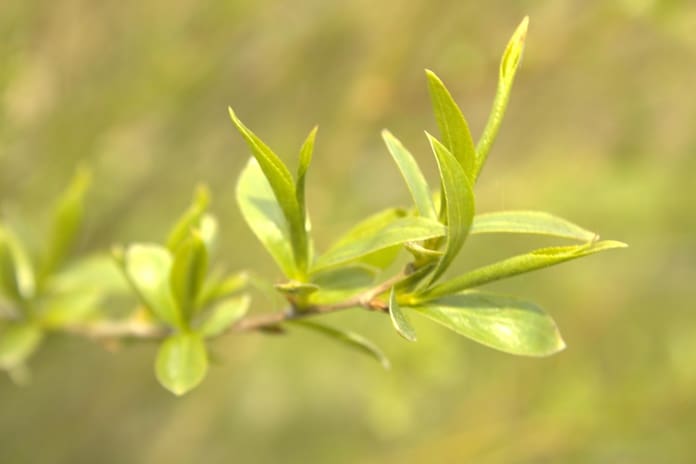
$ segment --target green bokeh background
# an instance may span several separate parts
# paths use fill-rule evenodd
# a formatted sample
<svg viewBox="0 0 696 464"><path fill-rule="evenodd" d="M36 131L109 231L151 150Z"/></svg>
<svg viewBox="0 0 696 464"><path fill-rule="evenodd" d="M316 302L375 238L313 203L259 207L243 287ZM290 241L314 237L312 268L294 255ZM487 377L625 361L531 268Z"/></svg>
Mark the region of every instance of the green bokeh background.
<svg viewBox="0 0 696 464"><path fill-rule="evenodd" d="M502 130L477 189L479 211L519 208L549 210L632 247L521 277L490 287L537 301L553 314L568 344L567 350L547 360L517 358L484 348L421 320L415 320L420 342L410 345L395 335L386 318L358 312L328 317L329 321L367 334L389 353L394 367L387 373L371 361L312 334L298 333L286 337L240 336L216 342L214 351L223 359L200 388L179 400L158 386L152 372L154 345L130 345L114 354L86 340L53 336L32 361L33 383L21 388L0 377L0 463L189 463L193 462L304 463L683 463L696 461L696 315L693 302L695 277L696 119L696 4L677 0L469 2L441 0L252 1L126 0L122 2L10 0L0 3L0 201L5 217L23 217L39 238L51 203L81 161L93 167L95 175L82 251L88 252L117 242L161 240L200 180L210 184L222 229L220 259L232 269L251 268L274 280L278 271L243 223L234 203L234 183L249 152L229 121L226 107L231 104L245 121L291 164L309 128L321 125L307 190L317 244L320 250L355 220L388 205L409 203L409 196L378 134L387 126L414 152L431 180L437 171L421 130L435 131L422 68L436 70L460 103L475 135L481 132L494 92L499 57L511 32L525 14L531 17L527 48ZM461 269L541 244L539 240L474 237L457 264ZM268 310L268 303L258 298L254 310Z"/></svg>

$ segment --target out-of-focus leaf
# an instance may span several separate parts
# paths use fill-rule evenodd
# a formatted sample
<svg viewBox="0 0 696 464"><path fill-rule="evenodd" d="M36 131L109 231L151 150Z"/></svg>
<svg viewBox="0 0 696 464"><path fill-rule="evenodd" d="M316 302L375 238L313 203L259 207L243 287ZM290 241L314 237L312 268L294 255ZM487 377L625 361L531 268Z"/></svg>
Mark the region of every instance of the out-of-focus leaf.
<svg viewBox="0 0 696 464"><path fill-rule="evenodd" d="M623 248L627 246L623 243L615 241L601 241L592 243L572 246L553 247L538 249L529 253L519 255L476 269L435 286L429 289L417 297L417 301L424 301L455 293L491 282L554 265L567 261L614 248Z"/></svg>
<svg viewBox="0 0 696 464"><path fill-rule="evenodd" d="M204 214L201 218L199 222L198 232L206 247L208 254L210 255L216 242L218 231L218 226L217 219L211 214Z"/></svg>
<svg viewBox="0 0 696 464"><path fill-rule="evenodd" d="M389 313L393 326L400 335L408 341L415 342L417 338L414 330L405 314L403 312L396 298L395 289L392 287L389 300Z"/></svg>
<svg viewBox="0 0 696 464"><path fill-rule="evenodd" d="M192 203L175 224L170 232L167 242L167 247L171 252L175 252L181 243L183 243L189 236L194 228L201 228L201 222L210 203L210 193L208 189L205 185L201 185L196 190Z"/></svg>
<svg viewBox="0 0 696 464"><path fill-rule="evenodd" d="M412 154L387 130L382 130L382 136L389 151L397 165L405 181L414 200L417 210L421 216L433 219L437 219L433 203L430 189L425 178Z"/></svg>
<svg viewBox="0 0 696 464"><path fill-rule="evenodd" d="M157 356L155 368L157 379L166 389L178 396L185 394L200 384L206 375L208 367L208 358L204 341L199 334L191 333L181 333L169 337L161 344Z"/></svg>
<svg viewBox="0 0 696 464"><path fill-rule="evenodd" d="M426 70L426 72L433 110L439 127L444 145L461 165L471 184L473 184L476 152L471 134L467 123L461 111L442 81L431 70Z"/></svg>
<svg viewBox="0 0 696 464"><path fill-rule="evenodd" d="M69 253L75 241L84 216L84 198L91 181L91 174L85 169L79 169L75 175L66 191L60 197L55 207L53 224L48 240L48 246L40 267L39 274L41 281L61 265Z"/></svg>
<svg viewBox="0 0 696 464"><path fill-rule="evenodd" d="M448 268L461 249L468 235L474 217L474 195L466 175L462 167L446 147L431 135L426 133L437 160L445 200L445 216L447 223L447 232L444 253L432 274L431 282L435 282Z"/></svg>
<svg viewBox="0 0 696 464"><path fill-rule="evenodd" d="M315 284L311 283L300 282L292 280L275 284L274 287L276 290L286 295L291 296L305 297L318 290L319 286Z"/></svg>
<svg viewBox="0 0 696 464"><path fill-rule="evenodd" d="M175 255L170 275L170 281L171 291L181 313L182 320L188 325L196 309L195 303L206 276L208 263L208 256L206 246L198 232L194 231L178 248Z"/></svg>
<svg viewBox="0 0 696 464"><path fill-rule="evenodd" d="M498 133L509 99L510 93L518 67L522 57L529 22L529 18L525 17L511 37L503 54L500 65L498 87L487 123L476 147L477 156L474 179L478 177Z"/></svg>
<svg viewBox="0 0 696 464"><path fill-rule="evenodd" d="M308 239L304 219L297 201L295 189L295 183L290 172L282 161L266 144L244 125L231 108L229 108L231 119L247 143L267 180L274 194L276 200L287 222L292 249L295 263L301 277L306 272L308 264Z"/></svg>
<svg viewBox="0 0 696 464"><path fill-rule="evenodd" d="M99 304L103 296L99 289L82 288L68 293L52 294L43 301L39 308L38 318L43 328L55 329L82 322L86 320L100 309Z"/></svg>
<svg viewBox="0 0 696 464"><path fill-rule="evenodd" d="M412 309L459 334L485 345L511 354L529 356L549 356L565 348L565 344L552 318L536 305L532 303L497 295L472 292L443 297Z"/></svg>
<svg viewBox="0 0 696 464"><path fill-rule="evenodd" d="M94 290L102 293L117 294L122 294L130 291L127 281L119 270L118 265L114 262L113 257L105 254L97 254L80 259L52 277L47 286L49 293L67 293L80 291L85 289Z"/></svg>
<svg viewBox="0 0 696 464"><path fill-rule="evenodd" d="M247 312L251 301L249 295L241 295L221 301L213 307L197 331L205 338L213 338L220 335L231 327L236 322L245 316Z"/></svg>
<svg viewBox="0 0 696 464"><path fill-rule="evenodd" d="M257 162L252 157L241 173L237 186L237 202L245 220L254 233L274 259L284 274L291 278L297 275L295 266L286 222L283 213L274 196L273 192Z"/></svg>
<svg viewBox="0 0 696 464"><path fill-rule="evenodd" d="M169 250L156 244L135 244L128 248L125 255L125 269L143 304L148 307L159 320L175 327L182 327L182 319L171 292L170 283L170 277L173 261Z"/></svg>
<svg viewBox="0 0 696 464"><path fill-rule="evenodd" d="M249 276L247 272L239 272L223 278L212 276L206 280L198 298L197 306L202 308L222 298L225 298L245 288L249 282Z"/></svg>
<svg viewBox="0 0 696 464"><path fill-rule="evenodd" d="M16 300L23 299L25 300L33 298L35 291L35 274L29 257L21 242L17 238L9 229L0 226L0 291L4 292L9 298Z"/></svg>
<svg viewBox="0 0 696 464"><path fill-rule="evenodd" d="M362 336L352 332L343 331L321 324L312 321L302 320L293 320L292 324L306 328L322 334L340 342L369 356L376 360L386 369L390 369L390 362L383 352L371 342Z"/></svg>
<svg viewBox="0 0 696 464"><path fill-rule="evenodd" d="M573 239L588 242L597 239L596 234L560 217L542 211L502 211L475 215L470 234L501 233L533 234L550 236Z"/></svg>
<svg viewBox="0 0 696 464"><path fill-rule="evenodd" d="M422 217L405 217L393 221L380 229L369 231L365 230L365 234L351 234L351 240L342 239L328 251L316 260L314 271L327 268L355 260L376 251L396 245L412 241L423 240L444 235L446 231L445 227L436 221Z"/></svg>
<svg viewBox="0 0 696 464"><path fill-rule="evenodd" d="M32 325L24 323L10 323L4 326L0 325L0 369L7 370L11 370L24 364L27 359L33 354L40 344L43 337L42 331L38 328Z"/></svg>

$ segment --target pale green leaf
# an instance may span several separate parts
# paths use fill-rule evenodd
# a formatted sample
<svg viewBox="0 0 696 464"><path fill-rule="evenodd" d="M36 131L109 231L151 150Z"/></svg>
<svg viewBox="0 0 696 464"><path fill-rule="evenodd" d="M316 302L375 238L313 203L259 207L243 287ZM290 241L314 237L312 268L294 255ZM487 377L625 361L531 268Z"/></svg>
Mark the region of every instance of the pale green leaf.
<svg viewBox="0 0 696 464"><path fill-rule="evenodd" d="M52 293L48 297L43 299L39 307L37 316L42 326L47 329L59 329L63 327L80 323L85 321L97 313L101 309L99 305L104 296L101 289L83 288L65 293Z"/></svg>
<svg viewBox="0 0 696 464"><path fill-rule="evenodd" d="M76 261L53 276L48 282L47 289L48 293L63 293L78 292L84 289L96 290L104 294L123 294L130 291L128 282L120 271L112 256L105 254L95 254Z"/></svg>
<svg viewBox="0 0 696 464"><path fill-rule="evenodd" d="M500 233L523 234L534 234L558 237L578 240L586 242L596 240L597 234L587 230L569 221L549 213L538 211L502 211L475 215L470 234Z"/></svg>
<svg viewBox="0 0 696 464"><path fill-rule="evenodd" d="M28 254L20 241L11 230L0 226L0 290L10 298L16 300L26 300L30 299L34 296L36 287L34 270Z"/></svg>
<svg viewBox="0 0 696 464"><path fill-rule="evenodd" d="M315 305L322 305L333 304L345 301L358 294L367 290L374 285L376 275L380 270L360 263L359 263L326 270L313 276L312 282L318 285L319 289L310 295L309 302Z"/></svg>
<svg viewBox="0 0 696 464"><path fill-rule="evenodd" d="M513 354L527 356L548 356L563 350L565 345L554 321L541 309L532 303L497 295L472 292L447 296L420 306L413 307L414 310L455 332L489 347Z"/></svg>
<svg viewBox="0 0 696 464"><path fill-rule="evenodd" d="M425 70L426 74L434 113L441 133L442 142L461 165L471 184L473 185L476 153L472 137L467 123L461 111L442 81L431 70Z"/></svg>
<svg viewBox="0 0 696 464"><path fill-rule="evenodd" d="M204 282L207 271L208 257L206 245L198 232L194 230L187 239L180 244L175 254L170 275L170 282L171 292L180 311L180 316L185 324L189 323L196 309L195 303Z"/></svg>
<svg viewBox="0 0 696 464"><path fill-rule="evenodd" d="M201 222L211 202L209 189L204 185L200 185L196 190L192 203L189 207L182 215L171 229L167 241L167 248L174 253L182 242L183 243L189 236L192 230L196 228L201 228ZM205 227L208 229L215 226L209 225Z"/></svg>
<svg viewBox="0 0 696 464"><path fill-rule="evenodd" d="M417 338L415 331L400 306L397 300L395 291L392 287L389 300L389 313L393 326L400 335L408 341L415 342Z"/></svg>
<svg viewBox="0 0 696 464"><path fill-rule="evenodd" d="M23 365L28 358L34 353L40 344L43 337L42 331L38 328L32 325L24 323L10 323L6 325L0 325L0 369L7 370L11 370Z"/></svg>
<svg viewBox="0 0 696 464"><path fill-rule="evenodd" d="M305 228L309 231L305 195L305 188L306 174L312 159L315 141L318 128L315 126L310 132L300 150L299 161L296 184L296 196L298 205L300 209L302 218L305 223Z"/></svg>
<svg viewBox="0 0 696 464"><path fill-rule="evenodd" d="M244 317L248 310L251 300L248 295L241 295L221 301L211 308L210 312L197 330L204 338L213 338L219 336L239 320Z"/></svg>
<svg viewBox="0 0 696 464"><path fill-rule="evenodd" d="M234 274L229 275L223 278L214 274L204 282L204 285L200 292L198 299L197 306L203 308L220 299L225 298L244 289L249 283L249 276L247 272L242 271Z"/></svg>
<svg viewBox="0 0 696 464"><path fill-rule="evenodd" d="M200 384L206 375L208 367L208 357L205 344L200 335L193 333L181 333L169 337L161 344L157 356L155 370L158 381L168 390L178 396L185 394Z"/></svg>
<svg viewBox="0 0 696 464"><path fill-rule="evenodd" d="M421 216L433 219L437 219L430 189L425 178L412 154L387 130L382 130L382 136L389 151L397 165L405 181L414 200L417 210Z"/></svg>

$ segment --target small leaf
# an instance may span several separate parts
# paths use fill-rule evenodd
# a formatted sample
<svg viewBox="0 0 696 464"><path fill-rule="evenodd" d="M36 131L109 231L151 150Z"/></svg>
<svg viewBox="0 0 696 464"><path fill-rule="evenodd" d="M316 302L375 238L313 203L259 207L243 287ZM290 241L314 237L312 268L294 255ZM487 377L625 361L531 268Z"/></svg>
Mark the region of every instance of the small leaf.
<svg viewBox="0 0 696 464"><path fill-rule="evenodd" d="M7 370L12 370L23 365L28 358L34 353L40 344L43 337L42 331L38 328L32 325L24 323L11 323L4 326L0 325L0 369Z"/></svg>
<svg viewBox="0 0 696 464"><path fill-rule="evenodd" d="M309 296L309 303L315 305L322 305L333 304L344 301L360 293L365 291L375 283L375 278L379 270L361 263L357 263L343 267L333 268L317 274L313 276L312 282L320 288Z"/></svg>
<svg viewBox="0 0 696 464"><path fill-rule="evenodd" d="M275 284L274 287L277 291L285 295L290 296L305 297L313 293L319 289L318 285L311 283L297 282L299 281L288 281Z"/></svg>
<svg viewBox="0 0 696 464"><path fill-rule="evenodd" d="M444 226L436 221L422 217L406 217L393 221L380 229L369 231L365 230L365 235L351 234L350 241L343 239L318 259L313 270L316 271L352 261L382 249L408 242L443 236L446 231Z"/></svg>
<svg viewBox="0 0 696 464"><path fill-rule="evenodd" d="M425 301L464 290L509 277L547 267L610 249L627 247L624 243L613 241L601 241L593 243L571 246L554 247L538 249L532 252L516 256L476 269L435 286L429 289L417 297L417 301Z"/></svg>
<svg viewBox="0 0 696 464"><path fill-rule="evenodd" d="M36 287L34 269L27 253L22 244L17 238L13 232L8 229L0 226L0 291L4 293L10 298L16 301L30 299L34 296Z"/></svg>
<svg viewBox="0 0 696 464"><path fill-rule="evenodd" d="M124 294L130 292L128 283L111 256L104 254L95 254L76 261L54 276L48 282L47 289L48 293L65 293L78 292L84 289L95 290L104 294Z"/></svg>
<svg viewBox="0 0 696 464"><path fill-rule="evenodd" d="M181 333L169 337L161 344L157 356L155 369L158 381L168 390L178 396L185 394L200 384L206 375L208 367L208 360L206 347L200 335L192 333Z"/></svg>
<svg viewBox="0 0 696 464"><path fill-rule="evenodd" d="M425 178L412 154L387 130L382 130L382 136L389 151L397 165L411 193L418 211L421 216L433 219L437 219L433 203L430 189Z"/></svg>
<svg viewBox="0 0 696 464"><path fill-rule="evenodd" d="M597 234L587 230L569 221L549 213L538 211L499 211L501 212L486 213L475 216L470 234L501 233L534 234L550 236L573 239L587 242L596 240Z"/></svg>
<svg viewBox="0 0 696 464"><path fill-rule="evenodd" d="M417 338L415 331L412 327L408 319L400 307L396 298L395 289L392 287L389 300L389 313L393 326L400 335L408 341L415 342Z"/></svg>
<svg viewBox="0 0 696 464"><path fill-rule="evenodd" d="M509 99L510 92L514 81L515 75L522 57L529 22L529 18L525 17L516 30L509 41L501 59L498 86L491 111L482 135L476 147L477 156L474 179L478 177L498 133Z"/></svg>
<svg viewBox="0 0 696 464"><path fill-rule="evenodd" d="M461 165L471 184L473 184L476 153L472 137L467 123L461 111L442 81L431 70L426 70L426 74L433 108L441 134L443 144L457 160Z"/></svg>
<svg viewBox="0 0 696 464"><path fill-rule="evenodd" d="M194 228L201 228L201 222L210 203L210 193L208 189L205 185L201 185L197 189L194 195L193 202L180 218L173 227L167 240L167 248L174 253L182 242L183 243L189 236ZM206 228L211 228L209 224Z"/></svg>
<svg viewBox="0 0 696 464"><path fill-rule="evenodd" d="M213 276L205 281L198 298L197 306L203 308L210 304L215 302L220 299L225 298L244 289L249 284L249 276L247 272L239 272L223 278Z"/></svg>
<svg viewBox="0 0 696 464"><path fill-rule="evenodd" d="M206 246L198 231L193 231L187 240L180 244L176 252L170 274L170 281L171 291L180 311L182 320L188 325L196 309L195 303L206 276L208 263L208 256Z"/></svg>
<svg viewBox="0 0 696 464"><path fill-rule="evenodd" d="M549 356L566 348L554 321L541 309L532 303L497 295L472 292L444 297L421 306L414 306L414 310L457 333L492 348L516 355L531 356Z"/></svg>
<svg viewBox="0 0 696 464"><path fill-rule="evenodd" d="M304 320L293 320L291 323L317 332L343 343L347 346L356 349L362 353L367 355L378 361L384 369L390 369L390 362L383 352L371 342L362 336L352 332L342 331L325 325L310 321Z"/></svg>
<svg viewBox="0 0 696 464"><path fill-rule="evenodd" d="M52 294L48 297L43 299L38 309L38 319L42 327L46 329L57 329L83 322L98 312L100 303L104 295L99 289L84 288L66 293Z"/></svg>
<svg viewBox="0 0 696 464"><path fill-rule="evenodd" d="M292 252L287 225L280 207L277 202L272 190L256 161L252 157L243 170L239 178L236 192L238 205L245 220L256 236L276 262L284 274L292 279L297 273Z"/></svg>
<svg viewBox="0 0 696 464"><path fill-rule="evenodd" d="M128 248L124 257L124 265L127 274L143 304L150 309L157 318L173 327L182 327L182 320L175 304L170 287L170 275L172 267L172 257L167 249L155 244L135 244Z"/></svg>
<svg viewBox="0 0 696 464"><path fill-rule="evenodd" d="M85 169L79 169L75 175L66 191L60 197L55 207L52 229L48 239L48 247L41 266L40 279L42 280L62 264L75 242L84 214L84 198L91 181L91 174Z"/></svg>
<svg viewBox="0 0 696 464"><path fill-rule="evenodd" d="M198 233L204 243L208 253L210 255L217 239L218 227L217 219L211 214L204 214L199 221Z"/></svg>
<svg viewBox="0 0 696 464"><path fill-rule="evenodd" d="M213 307L208 315L197 331L205 338L213 338L219 336L239 320L244 317L248 310L251 299L247 294L235 297L229 298L220 302Z"/></svg>
<svg viewBox="0 0 696 464"><path fill-rule="evenodd" d="M438 163L445 201L445 215L447 226L447 233L444 254L438 263L431 277L431 282L435 282L448 268L461 249L468 235L474 217L474 196L471 186L463 169L447 148L431 135L426 133Z"/></svg>
<svg viewBox="0 0 696 464"><path fill-rule="evenodd" d="M318 128L315 126L311 131L300 150L299 163L297 175L296 187L295 187L297 202L300 208L301 215L305 223L305 227L309 230L307 226L308 219L306 210L305 193L305 184L306 174L312 159L316 135Z"/></svg>

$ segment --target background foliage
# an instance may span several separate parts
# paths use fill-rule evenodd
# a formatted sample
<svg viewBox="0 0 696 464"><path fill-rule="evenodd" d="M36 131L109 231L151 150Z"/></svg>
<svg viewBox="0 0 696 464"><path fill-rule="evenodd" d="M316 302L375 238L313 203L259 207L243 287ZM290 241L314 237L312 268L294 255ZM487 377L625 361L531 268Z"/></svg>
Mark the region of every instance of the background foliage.
<svg viewBox="0 0 696 464"><path fill-rule="evenodd" d="M234 200L235 180L249 153L227 119L228 103L280 153L295 153L310 126L321 125L307 187L318 246L324 247L356 220L391 203L411 201L378 133L388 126L415 154L431 180L437 172L421 129L435 130L422 71L427 66L447 82L477 135L482 129L494 90L499 55L512 29L526 13L532 17L526 52L502 130L477 187L479 212L530 207L552 211L632 246L626 251L585 260L491 286L495 290L531 297L552 312L570 348L550 359L520 359L489 350L413 317L420 343L407 345L389 327L362 313L332 315L330 319L368 334L392 356L391 372L306 332L287 341L253 335L223 339L214 348L223 364L213 368L206 383L180 400L161 391L150 371L155 345L133 345L115 356L79 339L54 337L33 361L33 382L23 389L0 379L0 462L190 462L204 457L209 463L234 457L243 462L464 462L685 462L694 458L689 439L696 423L696 343L690 285L694 279L694 167L696 103L686 96L696 71L695 7L680 1L462 3L446 1L324 2L237 1L204 4L187 0L107 3L67 0L62 2L10 1L0 5L0 200L4 214L36 225L49 221L45 207L67 182L80 160L94 167L87 232L80 246L85 251L132 240L161 240L200 179L210 184L221 225L220 253L231 268L253 267L273 279L277 270L242 222ZM461 270L538 244L527 236L503 243L494 237L473 237L468 255L456 261Z"/></svg>

